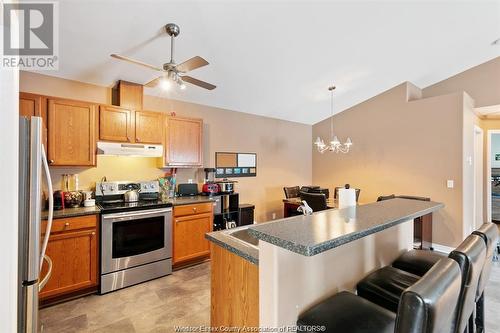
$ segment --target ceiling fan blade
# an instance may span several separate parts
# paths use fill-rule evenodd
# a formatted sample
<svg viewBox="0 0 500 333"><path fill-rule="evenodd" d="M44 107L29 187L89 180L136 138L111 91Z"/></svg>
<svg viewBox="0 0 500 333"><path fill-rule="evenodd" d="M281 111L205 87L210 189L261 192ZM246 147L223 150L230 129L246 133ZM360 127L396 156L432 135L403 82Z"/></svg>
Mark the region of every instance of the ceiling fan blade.
<svg viewBox="0 0 500 333"><path fill-rule="evenodd" d="M161 80L161 75L160 77L158 77L152 80L145 84L143 85L147 87L152 87L156 86L159 82L160 78Z"/></svg>
<svg viewBox="0 0 500 333"><path fill-rule="evenodd" d="M205 66L209 64L206 60L199 56L196 56L192 58L177 65L176 64L176 69L180 72L185 73L201 67Z"/></svg>
<svg viewBox="0 0 500 333"><path fill-rule="evenodd" d="M121 60L129 62L142 66L158 71L163 71L163 69L157 67L140 61L136 60L123 56L116 54L111 54L111 57Z"/></svg>
<svg viewBox="0 0 500 333"><path fill-rule="evenodd" d="M216 88L216 86L211 84L194 78L189 76L183 76L181 77L184 82L187 82L200 87L210 90L212 90Z"/></svg>

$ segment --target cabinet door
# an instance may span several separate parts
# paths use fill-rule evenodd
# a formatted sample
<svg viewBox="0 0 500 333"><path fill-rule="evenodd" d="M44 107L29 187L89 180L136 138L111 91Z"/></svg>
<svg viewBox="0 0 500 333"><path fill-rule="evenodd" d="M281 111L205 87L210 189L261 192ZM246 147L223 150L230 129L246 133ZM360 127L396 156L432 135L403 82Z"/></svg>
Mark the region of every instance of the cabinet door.
<svg viewBox="0 0 500 333"><path fill-rule="evenodd" d="M112 106L101 105L99 115L99 136L100 140L120 142L131 142L133 129L132 116L132 111L123 108Z"/></svg>
<svg viewBox="0 0 500 333"><path fill-rule="evenodd" d="M40 293L40 299L58 296L64 294L92 287L97 286L98 276L97 236L95 227L94 229L85 229L74 231L55 233L50 236L46 252L53 262L52 275L44 288ZM41 274L41 278L45 276L47 272L47 266L45 262Z"/></svg>
<svg viewBox="0 0 500 333"><path fill-rule="evenodd" d="M39 116L43 118L42 133L42 142L44 145L46 153L47 151L47 112L46 103L47 101L45 97L40 95L29 93L19 92L19 115L27 117L35 116Z"/></svg>
<svg viewBox="0 0 500 333"><path fill-rule="evenodd" d="M49 99L48 106L49 162L53 165L78 166L95 166L96 158L96 106L90 103L58 99Z"/></svg>
<svg viewBox="0 0 500 333"><path fill-rule="evenodd" d="M205 238L205 233L212 231L212 222L213 216L210 212L204 214L200 214L182 217L178 217L174 218L174 233L173 237L174 241L173 256L173 262L174 264L207 256L210 254L209 242Z"/></svg>
<svg viewBox="0 0 500 333"><path fill-rule="evenodd" d="M203 123L201 119L193 119L174 117L168 117L167 122L167 132L165 146L165 166L200 166L203 164L202 159L202 131Z"/></svg>
<svg viewBox="0 0 500 333"><path fill-rule="evenodd" d="M135 141L139 143L162 144L163 128L163 113L144 111L136 111L135 116Z"/></svg>
<svg viewBox="0 0 500 333"><path fill-rule="evenodd" d="M36 116L41 116L41 103L42 105L41 99L42 99L40 95L33 94L20 92L19 95L19 115L27 117Z"/></svg>

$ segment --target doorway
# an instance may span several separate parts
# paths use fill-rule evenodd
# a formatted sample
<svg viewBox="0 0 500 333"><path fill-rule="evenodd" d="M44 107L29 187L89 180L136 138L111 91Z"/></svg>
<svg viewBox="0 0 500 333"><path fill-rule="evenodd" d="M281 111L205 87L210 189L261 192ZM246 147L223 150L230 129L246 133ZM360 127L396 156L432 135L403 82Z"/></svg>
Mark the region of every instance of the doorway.
<svg viewBox="0 0 500 333"><path fill-rule="evenodd" d="M484 223L483 212L484 208L483 193L483 162L484 158L483 137L483 130L476 125L474 128L474 159L473 163L474 175L474 192L473 199L474 197L473 211L474 221L473 230L477 229ZM500 133L499 136L500 139Z"/></svg>
<svg viewBox="0 0 500 333"><path fill-rule="evenodd" d="M487 201L487 221L500 223L500 130L488 130L487 143L487 176L485 184L486 185Z"/></svg>

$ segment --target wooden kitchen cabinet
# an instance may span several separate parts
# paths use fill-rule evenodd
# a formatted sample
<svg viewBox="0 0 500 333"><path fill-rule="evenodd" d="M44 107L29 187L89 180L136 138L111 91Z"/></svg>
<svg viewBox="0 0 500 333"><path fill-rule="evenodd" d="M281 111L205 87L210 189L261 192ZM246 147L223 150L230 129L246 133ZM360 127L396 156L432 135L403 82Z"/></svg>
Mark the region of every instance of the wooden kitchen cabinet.
<svg viewBox="0 0 500 333"><path fill-rule="evenodd" d="M48 155L49 163L54 166L96 166L96 134L97 130L96 105L88 102L77 101L61 99L48 99Z"/></svg>
<svg viewBox="0 0 500 333"><path fill-rule="evenodd" d="M200 119L196 119L176 117L167 117L166 124L166 132L164 145L165 149L163 164L164 167L173 166L189 166L194 167L203 165L203 147L202 143L203 121Z"/></svg>
<svg viewBox="0 0 500 333"><path fill-rule="evenodd" d="M135 111L135 142L139 143L160 144L162 143L164 118L163 114L158 112L142 111Z"/></svg>
<svg viewBox="0 0 500 333"><path fill-rule="evenodd" d="M56 219L53 222L52 230L50 235L46 253L51 258L53 265L52 274L48 282L39 294L41 301L56 298L60 299L66 295L70 296L82 291L97 290L98 280L98 215L89 215L79 217ZM40 280L47 274L47 263L44 262ZM46 221L42 221L42 235L46 227Z"/></svg>
<svg viewBox="0 0 500 333"><path fill-rule="evenodd" d="M186 205L174 207L173 248L173 263L175 267L181 264L206 259L210 254L210 244L205 238L205 234L212 231L213 221L213 207L212 203L202 203L204 204Z"/></svg>
<svg viewBox="0 0 500 333"><path fill-rule="evenodd" d="M134 134L133 112L131 110L111 105L100 105L99 110L99 139L104 141L125 142L132 142Z"/></svg>
<svg viewBox="0 0 500 333"><path fill-rule="evenodd" d="M41 116L42 111L41 106L42 108L42 96L34 94L19 92L19 115L27 117L36 116Z"/></svg>
<svg viewBox="0 0 500 333"><path fill-rule="evenodd" d="M47 100L45 96L30 93L20 92L19 95L19 115L30 118L32 116L37 116L42 117L42 142L44 145L46 153L47 151Z"/></svg>

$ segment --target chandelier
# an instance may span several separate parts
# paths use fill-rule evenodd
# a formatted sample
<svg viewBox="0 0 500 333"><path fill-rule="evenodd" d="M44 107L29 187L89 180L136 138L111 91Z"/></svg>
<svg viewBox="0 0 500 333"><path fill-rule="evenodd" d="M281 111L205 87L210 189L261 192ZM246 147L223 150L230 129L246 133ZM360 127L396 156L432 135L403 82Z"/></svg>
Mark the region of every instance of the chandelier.
<svg viewBox="0 0 500 333"><path fill-rule="evenodd" d="M345 143L341 143L337 136L333 132L333 92L336 87L331 85L328 89L331 95L331 113L330 134L331 140L327 146L321 137L320 139L319 135L314 143L319 153L324 153L325 151L329 151L337 153L341 152L342 153L348 153L353 143L349 137L346 139Z"/></svg>

